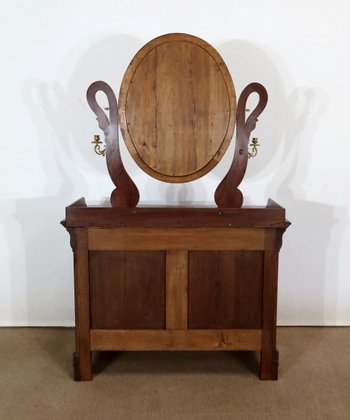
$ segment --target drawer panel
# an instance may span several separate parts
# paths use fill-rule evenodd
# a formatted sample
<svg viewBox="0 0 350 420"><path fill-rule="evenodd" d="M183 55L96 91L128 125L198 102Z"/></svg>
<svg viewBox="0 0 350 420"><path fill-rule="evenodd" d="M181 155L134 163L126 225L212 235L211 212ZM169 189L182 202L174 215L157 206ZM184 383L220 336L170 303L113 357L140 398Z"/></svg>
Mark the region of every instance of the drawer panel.
<svg viewBox="0 0 350 420"><path fill-rule="evenodd" d="M91 328L106 329L165 329L165 252L159 251L89 251Z"/></svg>
<svg viewBox="0 0 350 420"><path fill-rule="evenodd" d="M189 329L202 329L261 328L262 322L262 294L263 272L263 251L191 251L189 257Z"/></svg>

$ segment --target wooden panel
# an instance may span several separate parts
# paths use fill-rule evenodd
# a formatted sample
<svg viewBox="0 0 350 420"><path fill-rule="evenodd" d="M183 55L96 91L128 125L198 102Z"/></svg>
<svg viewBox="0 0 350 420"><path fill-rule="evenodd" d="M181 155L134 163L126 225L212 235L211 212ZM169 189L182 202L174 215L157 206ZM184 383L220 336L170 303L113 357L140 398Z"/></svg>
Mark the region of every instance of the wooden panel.
<svg viewBox="0 0 350 420"><path fill-rule="evenodd" d="M166 256L166 329L187 329L188 317L188 251L167 251Z"/></svg>
<svg viewBox="0 0 350 420"><path fill-rule="evenodd" d="M91 340L92 350L261 350L261 330L223 330L219 331L207 330L150 330L148 331L136 330L129 331L125 330L91 330Z"/></svg>
<svg viewBox="0 0 350 420"><path fill-rule="evenodd" d="M141 249L150 250L254 250L260 250L264 249L264 238L265 234L263 229L216 228L196 229L168 229L108 228L101 229L95 228L88 229L89 245L89 250L137 250Z"/></svg>
<svg viewBox="0 0 350 420"><path fill-rule="evenodd" d="M221 328L229 329L234 328L261 328L262 294L263 260L263 252L209 252L189 252L189 329L202 329Z"/></svg>
<svg viewBox="0 0 350 420"><path fill-rule="evenodd" d="M263 328L261 357L260 370L260 378L264 380L278 380L278 353L276 347L276 329L277 307L278 264L278 256L279 246L276 235L277 234L276 230L268 229L266 233L266 249L264 253L264 274L263 297L263 304L262 315L263 319L262 328Z"/></svg>
<svg viewBox="0 0 350 420"><path fill-rule="evenodd" d="M74 368L74 380L92 380L92 364L90 344L90 339L89 294L88 252L87 245L87 229L75 229L70 231L71 237L71 242L74 253L74 273L75 295L75 327L76 351L73 358Z"/></svg>
<svg viewBox="0 0 350 420"><path fill-rule="evenodd" d="M236 106L234 86L230 75L222 59L215 49L199 38L184 34L168 34L146 44L136 55L129 66L123 79L120 92L119 103L120 126L127 146L135 161L150 175L169 182L183 182L200 177L213 168L220 160L228 145L233 133Z"/></svg>
<svg viewBox="0 0 350 420"><path fill-rule="evenodd" d="M188 207L152 207L120 208L116 209L110 207L80 206L73 205L66 208L66 227L73 227L85 226L90 227L138 227L149 228L172 227L185 228L214 227L265 228L270 228L277 227L286 228L285 217L285 209L280 207L266 208L258 208L224 209L213 207L192 208Z"/></svg>
<svg viewBox="0 0 350 420"><path fill-rule="evenodd" d="M90 252L90 282L91 322L92 328L124 328L129 329L144 328L148 329L165 328L165 252L141 252L108 251L106 252Z"/></svg>

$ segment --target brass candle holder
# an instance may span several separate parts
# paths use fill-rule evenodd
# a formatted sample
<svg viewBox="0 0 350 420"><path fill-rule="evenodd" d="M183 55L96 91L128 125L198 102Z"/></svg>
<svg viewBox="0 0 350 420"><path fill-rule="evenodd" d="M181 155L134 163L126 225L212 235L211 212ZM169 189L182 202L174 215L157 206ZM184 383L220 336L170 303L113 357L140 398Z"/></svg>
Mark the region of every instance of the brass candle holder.
<svg viewBox="0 0 350 420"><path fill-rule="evenodd" d="M100 139L100 136L98 135L94 135L94 140L90 143L94 144L94 150L97 155L105 156L106 152L106 147L103 149L101 149L101 145L103 145L103 143Z"/></svg>
<svg viewBox="0 0 350 420"><path fill-rule="evenodd" d="M257 146L258 147L261 145L258 142L258 138L252 138L252 142L248 145L252 147L252 148L250 152L248 150L248 158L251 158L256 156L258 152Z"/></svg>

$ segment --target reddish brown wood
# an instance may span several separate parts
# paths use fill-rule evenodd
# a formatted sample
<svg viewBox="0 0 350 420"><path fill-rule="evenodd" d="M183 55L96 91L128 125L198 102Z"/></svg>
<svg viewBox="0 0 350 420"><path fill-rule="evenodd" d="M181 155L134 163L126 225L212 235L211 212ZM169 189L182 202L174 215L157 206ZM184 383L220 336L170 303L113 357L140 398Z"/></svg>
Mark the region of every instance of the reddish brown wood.
<svg viewBox="0 0 350 420"><path fill-rule="evenodd" d="M87 92L87 100L90 107L96 115L100 128L104 131L107 149L106 155L108 171L113 182L116 188L111 195L111 203L113 207L131 207L136 206L139 200L139 193L136 186L127 173L123 165L119 149L118 118L118 113L117 102L112 88L105 82L99 81L91 84ZM96 101L96 95L98 91L104 92L107 97L109 105L109 119Z"/></svg>
<svg viewBox="0 0 350 420"><path fill-rule="evenodd" d="M89 295L89 276L88 257L87 234L86 229L78 229L69 230L71 237L71 244L74 254L74 273L75 295L75 324L76 350L73 356L74 375L74 379L83 381L92 379L92 366L90 342L90 318Z"/></svg>
<svg viewBox="0 0 350 420"><path fill-rule="evenodd" d="M278 273L278 253L279 249L277 244L276 231L272 229L266 229L266 242L264 256L264 271L262 321L262 343L260 369L260 378L264 380L278 380L278 352L276 346L276 330L277 308L277 295Z"/></svg>
<svg viewBox="0 0 350 420"><path fill-rule="evenodd" d="M94 82L87 91L87 99L106 137L108 170L116 187L111 196L111 206L87 206L83 198L66 208L66 220L62 223L70 233L75 262L76 351L74 356L75 376L77 380L91 380L91 350L256 350L261 352L260 379L278 379L278 353L276 347L276 323L278 256L283 234L289 223L285 218L285 210L270 199L266 208L242 208L243 197L238 188L246 170L249 137L267 103L267 93L262 85L253 82L244 89L238 102L236 149L230 169L214 194L217 207L136 207L139 197L137 188L124 169L119 150L118 133L118 118L128 148L136 162L149 174L164 181L183 182L198 178L215 166L224 153L232 136L236 114L235 93L231 76L217 51L203 40L186 34L168 34L145 45L136 55L125 73L120 92L119 117L115 95L105 82ZM97 91L103 91L108 99L110 112L108 118L96 101ZM258 104L246 120L245 111L248 98L254 91L259 95Z"/></svg>
<svg viewBox="0 0 350 420"><path fill-rule="evenodd" d="M259 116L266 107L268 95L265 88L260 83L251 83L244 89L239 98L237 110L237 126L236 143L234 157L230 168L228 172L217 188L215 195L215 201L218 206L232 208L241 207L243 202L243 196L238 187L242 180L246 171L248 155L248 146L250 134L255 128ZM259 102L246 121L246 106L248 98L254 92L259 95Z"/></svg>
<svg viewBox="0 0 350 420"><path fill-rule="evenodd" d="M91 312L91 328L100 329L160 329L165 328L165 252L136 251L132 252L122 251L90 251L90 290Z"/></svg>
<svg viewBox="0 0 350 420"><path fill-rule="evenodd" d="M181 246L181 273L185 273L186 263L183 259L189 249L189 271L188 320L190 331L188 336L181 335L185 329L179 329L179 336L159 335L159 345L164 349L185 348L218 349L222 344L216 340L229 329L258 331L263 340L261 345L255 341L256 349L261 350L261 368L260 375L262 379L276 379L278 354L276 348L277 259L283 233L290 223L284 220L284 209L270 199L266 208L216 209L212 208L196 209L163 209L155 208L133 209L89 208L81 198L67 209L67 219L65 223L70 232L82 232L91 239L80 242L84 262L87 249L99 247L103 249L122 242L127 249L131 237L135 258L127 270L124 256L130 254L122 250L118 252L90 251L90 270L91 322L94 327L107 331L128 328L123 335L114 336L109 346L117 345L123 337L126 341L121 348L153 348L157 340L154 331L168 327L164 320L168 317L170 329L180 324L182 328L187 328L185 313L181 308L187 297L186 282L183 276L181 285L176 283L176 267L165 267L165 258L152 258L145 262L142 256L145 252L137 251L143 247L159 249L173 249L180 238L188 237ZM231 229L216 228L223 220L233 225L232 232L255 231L260 239L261 233L264 239L260 245L263 251L246 251L247 242L242 242L242 251L192 251L204 241L199 239L203 231L231 231ZM76 300L77 310L85 320L85 327L81 330L81 322L77 320L77 336L76 379L89 378L89 372L82 373L82 363L88 366L91 348L86 337L87 313L89 302L86 298ZM72 222L83 226L91 218L84 216L91 210L97 211L97 224L101 228L91 227L87 228L71 227ZM224 338L224 348L231 349L243 348L247 343L243 345L229 340L239 337L235 334L230 338ZM87 275L82 263L76 271L76 288ZM192 331L205 330L215 328L219 336L209 333L203 337L194 333L191 341ZM141 334L138 338L130 333L137 328L152 330L151 336ZM157 313L148 324L145 320L144 315L151 306ZM96 336L94 346L104 346L107 336L101 335L101 343ZM194 221L197 216L202 224L205 220L206 228L198 229ZM76 234L72 234L72 249L78 249ZM176 226L183 217L189 227L183 228ZM159 227L146 228L147 224L157 226L156 221L148 221L159 216ZM125 288L131 292L127 295L134 297L126 300L122 297ZM167 295L165 299L165 275L169 274ZM213 243L213 247L220 247L220 234ZM231 247L238 246L237 237ZM164 305L168 300L168 316ZM225 234L225 247L229 245ZM243 227L253 223L253 228ZM240 223L243 229L236 229ZM176 309L174 302L180 302ZM257 217L257 222L250 217Z"/></svg>
<svg viewBox="0 0 350 420"><path fill-rule="evenodd" d="M98 207L73 204L66 208L66 227L143 227L147 228L158 227L173 227L184 228L207 227L252 227L256 228L261 227L277 227L286 228L285 213L285 209L279 206L270 208L260 207L225 209L210 207L193 208L189 207L149 207L123 208L119 209L106 207Z"/></svg>
<svg viewBox="0 0 350 420"><path fill-rule="evenodd" d="M232 329L237 328L250 329L261 329L262 322L261 317L262 299L263 253L259 251L246 252L242 251L204 251L199 252L190 252L189 259L189 329Z"/></svg>

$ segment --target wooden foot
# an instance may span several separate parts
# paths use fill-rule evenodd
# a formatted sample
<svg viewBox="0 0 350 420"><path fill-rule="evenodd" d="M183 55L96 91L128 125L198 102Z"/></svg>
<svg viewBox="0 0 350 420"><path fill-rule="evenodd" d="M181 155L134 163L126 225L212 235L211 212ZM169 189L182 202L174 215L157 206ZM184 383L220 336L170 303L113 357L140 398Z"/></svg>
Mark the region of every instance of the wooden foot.
<svg viewBox="0 0 350 420"><path fill-rule="evenodd" d="M92 379L92 365L91 352L89 351L82 355L82 354L78 355L77 352L73 353L73 360L74 376L74 380L77 381L91 381Z"/></svg>
<svg viewBox="0 0 350 420"><path fill-rule="evenodd" d="M278 380L279 354L277 350L273 351L269 351L263 350L262 352L261 350L260 363L260 379L263 380Z"/></svg>

